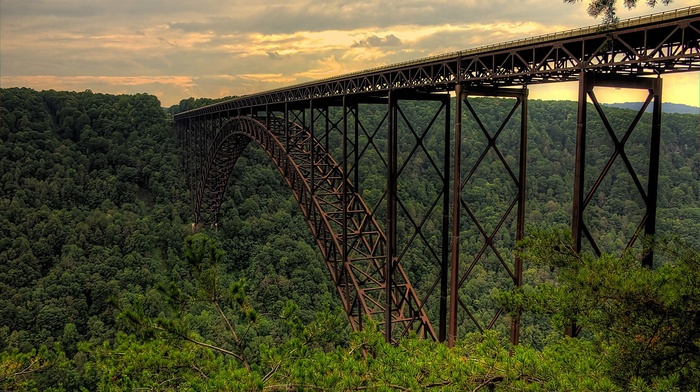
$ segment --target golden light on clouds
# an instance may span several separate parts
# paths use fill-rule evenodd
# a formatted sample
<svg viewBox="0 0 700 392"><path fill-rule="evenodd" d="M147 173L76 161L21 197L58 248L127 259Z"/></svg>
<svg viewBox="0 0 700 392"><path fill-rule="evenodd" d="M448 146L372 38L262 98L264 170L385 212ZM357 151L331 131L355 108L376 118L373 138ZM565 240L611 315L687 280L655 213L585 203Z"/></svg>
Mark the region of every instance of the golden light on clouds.
<svg viewBox="0 0 700 392"><path fill-rule="evenodd" d="M322 79L350 72L350 70L343 68L343 65L336 60L334 55L317 61L317 67L294 75L300 78L311 79Z"/></svg>
<svg viewBox="0 0 700 392"><path fill-rule="evenodd" d="M123 93L147 92L156 94L164 105L170 105L190 96L216 98L222 95L242 95L394 63L596 24L585 12L587 3L564 4L561 0L524 0L515 2L502 0L433 1L405 0L331 0L320 2L293 0L268 0L264 2L203 0L196 2L177 0L162 1L86 2L82 0L61 0L3 1L0 16L0 82L3 87L31 87L36 89L79 90L91 89L96 92ZM664 99L698 106L698 74L665 76ZM569 84L532 87L532 91L543 99L576 99ZM652 9L640 4L634 11L621 10L621 18L667 10L666 6ZM674 0L672 9L698 4L697 0ZM609 99L620 101L625 97L612 94Z"/></svg>
<svg viewBox="0 0 700 392"><path fill-rule="evenodd" d="M291 83L297 80L293 77L289 76L285 76L282 74L241 74L236 76L241 79L249 81L254 81L268 83Z"/></svg>
<svg viewBox="0 0 700 392"><path fill-rule="evenodd" d="M92 84L101 85L140 86L155 84L171 85L184 88L193 87L195 84L193 78L189 76L71 76L61 77L49 75L39 75L35 76L28 76L0 77L2 81L3 85L10 84L6 79L12 79L13 83L21 82L31 85L42 86L41 89L62 89L75 90ZM89 87L84 88L89 90Z"/></svg>

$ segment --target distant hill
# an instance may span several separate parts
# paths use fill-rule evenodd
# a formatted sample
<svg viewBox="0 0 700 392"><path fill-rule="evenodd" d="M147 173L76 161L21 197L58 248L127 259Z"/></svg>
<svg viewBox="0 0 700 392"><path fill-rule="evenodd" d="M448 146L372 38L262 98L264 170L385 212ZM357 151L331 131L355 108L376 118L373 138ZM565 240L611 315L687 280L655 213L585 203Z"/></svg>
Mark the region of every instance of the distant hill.
<svg viewBox="0 0 700 392"><path fill-rule="evenodd" d="M662 106L663 113L693 114L700 114L700 108L683 104L680 104L664 102ZM638 110L641 106L643 102L627 102L623 103L604 104L604 106L627 109ZM646 112L651 112L652 109L651 104L646 110Z"/></svg>

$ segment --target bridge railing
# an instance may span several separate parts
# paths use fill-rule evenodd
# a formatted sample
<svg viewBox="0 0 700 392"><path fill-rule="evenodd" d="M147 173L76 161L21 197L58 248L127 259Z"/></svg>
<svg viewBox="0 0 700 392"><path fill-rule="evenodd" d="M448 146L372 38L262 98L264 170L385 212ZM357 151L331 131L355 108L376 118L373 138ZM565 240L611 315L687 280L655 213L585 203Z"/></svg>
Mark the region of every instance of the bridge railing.
<svg viewBox="0 0 700 392"><path fill-rule="evenodd" d="M424 65L476 55L528 46L598 34L608 31L633 28L637 26L641 26L669 21L700 14L700 5L651 14L623 20L615 24L608 25L600 24L510 41L477 47L460 51L451 52L363 70L297 84L252 94L243 95L230 100L220 102L206 107L221 107L234 102L259 96L275 94L287 91L298 90L333 82L338 82L356 78L361 75L373 75L394 70L398 70L413 66ZM203 108L199 108L177 114L175 118L192 114L199 113Z"/></svg>
<svg viewBox="0 0 700 392"><path fill-rule="evenodd" d="M633 27L675 19L700 13L700 6L691 6L685 8L651 14L623 20L612 25L599 24L568 30L494 44L486 45L464 50L451 52L373 68L349 73L317 80L289 87L291 88L302 87L364 74L390 70L394 68L402 68L408 66L475 54L529 45L598 33L608 30ZM286 87L269 91L271 92L287 90Z"/></svg>
<svg viewBox="0 0 700 392"><path fill-rule="evenodd" d="M573 29L494 44L486 45L464 50L445 53L387 65L357 71L280 88L266 91L265 93L271 93L310 86L321 83L349 78L359 75L386 71L396 68L402 68L408 66L433 62L463 56L529 45L598 33L608 30L633 27L675 19L700 13L700 5L699 5L626 19L618 22L613 25L598 24ZM250 96L255 94L241 96L241 98Z"/></svg>

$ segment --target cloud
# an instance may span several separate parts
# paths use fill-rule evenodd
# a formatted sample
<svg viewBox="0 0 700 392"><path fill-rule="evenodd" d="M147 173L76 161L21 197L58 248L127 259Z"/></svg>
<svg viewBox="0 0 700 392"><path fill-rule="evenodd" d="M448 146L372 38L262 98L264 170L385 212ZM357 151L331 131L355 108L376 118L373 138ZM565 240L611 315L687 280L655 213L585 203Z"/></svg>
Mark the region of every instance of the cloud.
<svg viewBox="0 0 700 392"><path fill-rule="evenodd" d="M268 56L269 59L274 60L281 60L282 58L282 57L278 52L274 51L275 52L266 52Z"/></svg>
<svg viewBox="0 0 700 392"><path fill-rule="evenodd" d="M295 77L306 79L321 79L326 78L348 72L350 72L350 70L345 69L342 64L338 62L334 56L330 56L330 57L319 60L316 63L317 67L312 69L297 73Z"/></svg>
<svg viewBox="0 0 700 392"><path fill-rule="evenodd" d="M45 86L60 85L68 88L82 86L92 84L105 84L127 86L140 86L154 84L159 84L172 85L182 87L190 87L194 86L193 78L188 76L78 76L60 77L49 75L37 75L35 76L4 76L0 77L2 81L3 85L19 85L23 83L39 86Z"/></svg>
<svg viewBox="0 0 700 392"><path fill-rule="evenodd" d="M401 40L393 34L389 34L383 38L375 35L371 35L353 43L352 47L375 47L398 46L402 44Z"/></svg>
<svg viewBox="0 0 700 392"><path fill-rule="evenodd" d="M173 103L190 96L240 95L398 62L592 24L597 22L586 15L587 1L570 4L549 0L430 0L329 0L321 2L312 0L267 0L260 2L245 0L167 0L90 0L0 0L0 63L2 87L23 86L45 89L91 90L109 92L154 92L165 103ZM631 12L621 9L621 17L650 13L650 8L641 5ZM674 0L673 7L695 5L698 0ZM658 7L655 11L666 11L667 7Z"/></svg>
<svg viewBox="0 0 700 392"><path fill-rule="evenodd" d="M290 83L296 80L294 77L285 76L280 73L276 74L243 74L237 75L237 77L244 80L260 82L267 83Z"/></svg>

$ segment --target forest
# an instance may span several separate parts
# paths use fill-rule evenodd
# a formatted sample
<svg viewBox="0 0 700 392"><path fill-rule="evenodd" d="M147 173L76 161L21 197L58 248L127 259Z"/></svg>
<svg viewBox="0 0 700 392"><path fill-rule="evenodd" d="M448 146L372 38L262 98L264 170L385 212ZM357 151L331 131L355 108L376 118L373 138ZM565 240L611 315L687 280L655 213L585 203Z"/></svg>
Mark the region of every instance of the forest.
<svg viewBox="0 0 700 392"><path fill-rule="evenodd" d="M464 289L474 309L504 307L506 316L523 313L522 345L510 346L506 329L497 327L481 334L464 323L455 348L411 336L392 346L371 323L362 332L352 332L318 250L296 202L264 151L251 143L233 171L217 228L195 227L180 142L171 120L174 113L215 102L209 99L187 99L167 109L154 96L48 91L14 88L0 90L0 390L24 391L223 390L369 390L692 391L700 387L700 116L664 113L662 122L661 167L655 268L642 268L637 253L621 251L641 212L630 178L616 165L591 202L589 224L605 253L600 257L574 252L567 228L571 213L576 117L576 102L529 101L527 238L516 246L525 263L523 287L516 289L503 288L498 275L480 266ZM435 175L428 161L442 158L440 137L426 135L422 154L400 177L403 214L439 219L440 211L428 208L438 194L429 182ZM492 226L489 201L507 202L510 193L499 161L492 157L465 189L462 197ZM423 251L434 243L430 227L422 244L407 248L405 264L413 282L424 288L433 267ZM384 171L378 166L360 173L358 188L369 203L381 206ZM497 124L509 108L507 99L473 98L471 102L485 124ZM625 146L634 167L642 174L647 145L644 133L634 134ZM592 143L587 159L592 168L602 168L610 155L610 144ZM507 162L517 161L517 143L508 127L499 141ZM613 125L627 124L637 113L612 106L605 111ZM562 330L574 320L583 327L579 338L566 338ZM469 143L463 153L469 163L485 141ZM409 117L421 118L421 105L405 105ZM404 242L411 233L410 225L398 227ZM366 123L377 123L379 114L368 110ZM367 159L380 159L381 148L368 154ZM504 234L506 245L515 246L513 238ZM465 240L472 236L469 226L464 228ZM646 113L640 124L652 121Z"/></svg>

